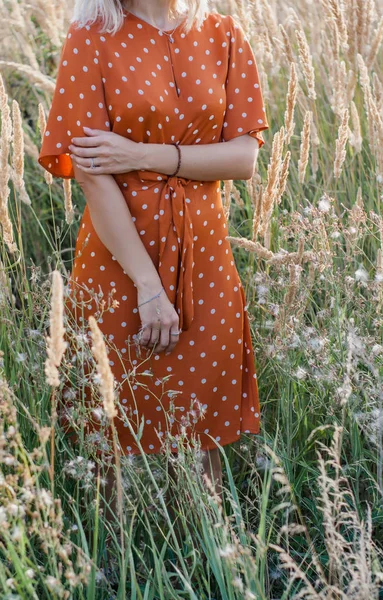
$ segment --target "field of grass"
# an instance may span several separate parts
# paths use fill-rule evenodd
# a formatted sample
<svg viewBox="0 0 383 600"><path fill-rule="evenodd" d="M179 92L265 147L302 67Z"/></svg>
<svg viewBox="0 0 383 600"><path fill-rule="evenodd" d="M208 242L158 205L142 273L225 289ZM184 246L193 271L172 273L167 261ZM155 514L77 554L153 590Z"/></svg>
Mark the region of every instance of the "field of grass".
<svg viewBox="0 0 383 600"><path fill-rule="evenodd" d="M201 454L187 447L174 460L170 454L123 456L117 469L118 509L114 524L106 520L102 501L106 467L118 441L99 438L96 445L106 451L102 461L93 454L94 442L83 431L87 407L79 404L72 416L79 440L75 446L65 437L56 417L62 395L80 397L86 381L83 370L85 362L92 367L95 395L101 402L101 420L111 431L105 389L108 368L101 339L97 352L78 326L63 320L63 291L72 262L76 235L85 200L77 183L50 178L37 163L41 134L54 86L54 79L71 5L57 0L0 0L0 108L1 112L0 239L0 600L74 599L189 600L369 600L383 598L383 33L383 3L376 0L244 0L211 3L218 11L237 15L251 40L257 60L270 125L252 180L221 182L234 255L248 301L262 409L260 435L246 437L222 450L224 498L209 492L197 472ZM174 496L178 530L164 498L169 485ZM176 483L167 476L166 460L171 460L177 475ZM76 351L70 353L63 343L63 326Z"/></svg>

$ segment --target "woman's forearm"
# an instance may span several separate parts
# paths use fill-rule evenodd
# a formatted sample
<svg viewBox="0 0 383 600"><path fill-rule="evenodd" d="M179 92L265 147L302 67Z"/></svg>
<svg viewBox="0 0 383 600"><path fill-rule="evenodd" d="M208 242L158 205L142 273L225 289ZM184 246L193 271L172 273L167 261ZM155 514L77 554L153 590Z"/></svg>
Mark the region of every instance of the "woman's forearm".
<svg viewBox="0 0 383 600"><path fill-rule="evenodd" d="M162 283L157 270L140 237L120 188L112 175L101 175L94 177L83 173L75 167L76 178L84 193L88 205L93 226L99 238L116 259L126 273L141 291L160 291Z"/></svg>
<svg viewBox="0 0 383 600"><path fill-rule="evenodd" d="M182 145L181 149L182 157L181 165L178 176L194 180L209 181L235 179L249 179L253 174L258 152L258 140L248 135L243 135L226 142L199 145L201 144ZM177 149L171 144L158 144L146 143L142 169L168 174L174 172L178 162L178 156Z"/></svg>

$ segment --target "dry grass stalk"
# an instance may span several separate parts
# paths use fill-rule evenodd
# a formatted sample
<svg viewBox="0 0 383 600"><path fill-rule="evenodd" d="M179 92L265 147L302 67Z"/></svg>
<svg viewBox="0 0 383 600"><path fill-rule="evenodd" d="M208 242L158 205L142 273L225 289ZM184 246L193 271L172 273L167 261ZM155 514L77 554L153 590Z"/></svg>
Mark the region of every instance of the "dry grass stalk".
<svg viewBox="0 0 383 600"><path fill-rule="evenodd" d="M65 331L63 320L64 311L63 292L63 282L62 277L59 271L55 270L52 274L52 292L50 316L50 335L47 339L47 358L45 364L45 373L48 384L54 387L58 387L60 383L58 367L59 367L63 356L68 344L64 339Z"/></svg>
<svg viewBox="0 0 383 600"><path fill-rule="evenodd" d="M253 195L254 207L253 213L252 230L252 242L256 240L260 226L262 209L263 201L263 185L260 183L258 192L255 191Z"/></svg>
<svg viewBox="0 0 383 600"><path fill-rule="evenodd" d="M357 191L357 195L356 200L349 213L349 220L351 225L360 230L361 225L365 225L367 220L367 215L364 208L364 203L361 186L359 186Z"/></svg>
<svg viewBox="0 0 383 600"><path fill-rule="evenodd" d="M238 188L234 185L233 186L231 192L235 203L238 207L243 208L244 206L244 201Z"/></svg>
<svg viewBox="0 0 383 600"><path fill-rule="evenodd" d="M373 71L372 74L372 86L374 97L379 108L381 109L383 105L383 84L379 76L376 72L377 71Z"/></svg>
<svg viewBox="0 0 383 600"><path fill-rule="evenodd" d="M305 114L304 123L301 135L300 156L298 162L299 183L303 183L305 178L305 174L308 162L309 157L310 141L310 128L312 117L312 111L307 110Z"/></svg>
<svg viewBox="0 0 383 600"><path fill-rule="evenodd" d="M282 36L282 38L283 46L286 57L289 64L295 64L295 59L291 44L287 33L285 29L281 23L279 27L280 32Z"/></svg>
<svg viewBox="0 0 383 600"><path fill-rule="evenodd" d="M365 34L366 18L366 11L365 0L356 0L356 8L357 26L355 34L356 34L357 46L357 52L361 54L363 53L364 45Z"/></svg>
<svg viewBox="0 0 383 600"><path fill-rule="evenodd" d="M340 3L339 0L323 0L323 4L330 18L334 23L337 29L339 39L343 47L346 48L348 47L348 40L347 27L345 18L343 2Z"/></svg>
<svg viewBox="0 0 383 600"><path fill-rule="evenodd" d="M343 110L347 105L347 92L348 78L346 68L346 64L344 60L340 61L334 61L335 81L334 85L335 91L333 96L332 107L334 113L338 115L343 114Z"/></svg>
<svg viewBox="0 0 383 600"><path fill-rule="evenodd" d="M366 60L366 65L368 69L371 69L377 55L383 39L383 16L382 16L376 29L374 33L374 36L368 56Z"/></svg>
<svg viewBox="0 0 383 600"><path fill-rule="evenodd" d="M45 112L43 107L41 103L39 103L38 108L39 117L38 118L38 124L41 136L41 143L43 140L43 138L45 134L46 126L46 121ZM50 173L45 169L44 170L44 176L46 181L48 185L52 185L53 181L53 175Z"/></svg>
<svg viewBox="0 0 383 600"><path fill-rule="evenodd" d="M375 277L378 282L383 282L383 255L382 248L379 248L377 251L376 271L376 275Z"/></svg>
<svg viewBox="0 0 383 600"><path fill-rule="evenodd" d="M289 263L289 286L287 292L286 292L284 301L285 307L291 307L295 301L297 293L299 286L300 279L300 275L302 268L300 264L295 264ZM298 254L300 261L302 258L302 253L300 250Z"/></svg>
<svg viewBox="0 0 383 600"><path fill-rule="evenodd" d="M8 67L22 74L26 75L29 82L34 85L37 85L40 90L49 92L49 93L53 94L55 87L55 82L40 72L27 65L18 63L12 61L8 61L0 60L0 67Z"/></svg>
<svg viewBox="0 0 383 600"><path fill-rule="evenodd" d="M347 82L346 101L347 106L348 106L354 97L357 83L357 77L356 73L354 69L349 69L348 72Z"/></svg>
<svg viewBox="0 0 383 600"><path fill-rule="evenodd" d="M290 149L286 154L283 160L282 166L280 172L278 187L278 189L276 197L275 204L280 205L282 197L286 188L289 171L289 167L291 155Z"/></svg>
<svg viewBox="0 0 383 600"><path fill-rule="evenodd" d="M25 188L24 175L24 139L21 113L19 105L17 101L13 98L12 105L13 127L13 150L12 163L14 176L13 177L13 181L17 190L19 193L21 201L28 205L31 205L31 201Z"/></svg>
<svg viewBox="0 0 383 600"><path fill-rule="evenodd" d="M349 144L354 148L355 152L360 152L362 148L362 144L363 140L361 130L361 126L358 111L355 104L353 99L350 104L351 114L351 120L353 129L349 131Z"/></svg>
<svg viewBox="0 0 383 600"><path fill-rule="evenodd" d="M231 192L234 186L233 180L224 180L224 194L223 203L224 215L227 221L228 221L230 217L231 197Z"/></svg>
<svg viewBox="0 0 383 600"><path fill-rule="evenodd" d="M262 221L259 234L264 235L268 227L269 220L270 220L278 190L279 176L281 168L281 162L283 147L283 143L285 131L284 126L282 126L279 132L276 133L273 138L272 149L270 160L268 167L268 176L266 188L263 195L262 210Z"/></svg>
<svg viewBox="0 0 383 600"><path fill-rule="evenodd" d="M8 302L13 302L11 286L3 263L0 258L0 307L2 307Z"/></svg>
<svg viewBox="0 0 383 600"><path fill-rule="evenodd" d="M10 193L10 188L8 184L10 176L10 167L8 162L10 145L12 137L12 123L8 103L8 99L1 74L0 75L0 97L1 119L1 139L0 162L0 221L2 228L2 232L4 240L8 248L9 252L14 253L17 249L14 239L13 228L9 215L8 208L8 200Z"/></svg>
<svg viewBox="0 0 383 600"><path fill-rule="evenodd" d="M325 259L323 252L316 253L310 250L302 252L288 252L284 250L280 250L276 254L258 242L250 240L246 238L239 238L232 236L226 236L226 238L229 242L234 244L256 254L258 258L264 259L267 263L280 266L281 265L287 265L291 263L299 263L300 264L314 262L316 265L324 263Z"/></svg>
<svg viewBox="0 0 383 600"><path fill-rule="evenodd" d="M379 110L377 109L371 88L368 70L365 64L362 56L358 53L357 58L360 76L360 80L364 95L364 103L368 126L369 143L378 163L378 170L379 168L379 156L382 151L378 141L383 139L383 125Z"/></svg>
<svg viewBox="0 0 383 600"><path fill-rule="evenodd" d="M274 11L269 0L261 0L262 6L262 14L264 26L268 34L270 40L273 41L273 38L278 39L279 37L278 19L277 19ZM248 4L251 5L251 3Z"/></svg>
<svg viewBox="0 0 383 600"><path fill-rule="evenodd" d="M294 119L294 109L296 104L297 92L297 71L295 62L290 63L290 75L288 85L288 89L286 101L286 110L284 116L284 122L286 134L285 135L285 144L287 145L290 143L291 137L294 131L295 124Z"/></svg>
<svg viewBox="0 0 383 600"><path fill-rule="evenodd" d="M64 197L65 211L65 215L66 221L69 225L72 224L74 217L74 211L72 201L72 193L71 180L68 178L64 178L63 181Z"/></svg>
<svg viewBox="0 0 383 600"><path fill-rule="evenodd" d="M89 324L92 334L93 343L92 346L92 351L96 359L100 390L103 399L104 409L107 417L112 421L118 414L115 406L114 391L114 377L110 368L106 346L103 337L103 335L97 324L96 320L92 314L89 318Z"/></svg>
<svg viewBox="0 0 383 600"><path fill-rule="evenodd" d="M336 141L336 150L334 164L334 174L336 178L339 178L341 174L343 165L346 157L346 145L348 137L349 127L348 129L349 113L348 108L345 108L343 112L342 122L341 123L338 130L338 137Z"/></svg>
<svg viewBox="0 0 383 600"><path fill-rule="evenodd" d="M298 43L299 55L303 73L305 78L308 90L308 97L314 101L317 97L315 89L315 75L312 62L312 57L305 33L302 28L295 31L297 38Z"/></svg>
<svg viewBox="0 0 383 600"><path fill-rule="evenodd" d="M372 92L369 77L368 70L363 60L362 56L358 54L357 58L360 72L360 79L364 94L364 100L368 123L369 135L369 142L375 156L377 164L377 174L382 176L383 172L383 150L382 146L383 140L383 121L380 107L378 107L376 100Z"/></svg>

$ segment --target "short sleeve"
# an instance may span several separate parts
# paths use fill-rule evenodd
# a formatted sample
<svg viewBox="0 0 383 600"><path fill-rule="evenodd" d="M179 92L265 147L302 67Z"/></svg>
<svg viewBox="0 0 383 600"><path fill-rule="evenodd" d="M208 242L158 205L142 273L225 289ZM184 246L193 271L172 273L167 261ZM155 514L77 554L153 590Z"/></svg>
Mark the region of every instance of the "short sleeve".
<svg viewBox="0 0 383 600"><path fill-rule="evenodd" d="M61 52L55 88L39 155L38 162L55 177L74 178L73 167L69 147L72 137L85 137L83 126L110 131L110 126L104 91L104 86L98 58L99 53L96 49L89 30L89 25L79 29L73 21L69 27L65 41Z"/></svg>
<svg viewBox="0 0 383 600"><path fill-rule="evenodd" d="M227 15L230 31L229 61L226 82L226 109L222 132L222 141L226 141L246 133L258 139L259 149L264 143L264 138L260 132L269 128L263 98L256 61L252 48L242 27L231 15Z"/></svg>

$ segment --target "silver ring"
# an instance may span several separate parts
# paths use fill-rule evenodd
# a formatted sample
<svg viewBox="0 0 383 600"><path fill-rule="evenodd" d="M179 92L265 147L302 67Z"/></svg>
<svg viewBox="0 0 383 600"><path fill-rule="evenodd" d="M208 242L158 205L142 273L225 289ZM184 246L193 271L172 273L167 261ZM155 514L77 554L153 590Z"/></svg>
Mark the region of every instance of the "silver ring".
<svg viewBox="0 0 383 600"><path fill-rule="evenodd" d="M94 169L95 168L94 159L95 158L91 157L91 169Z"/></svg>
<svg viewBox="0 0 383 600"><path fill-rule="evenodd" d="M181 333L179 332L170 332L170 335L178 335Z"/></svg>

